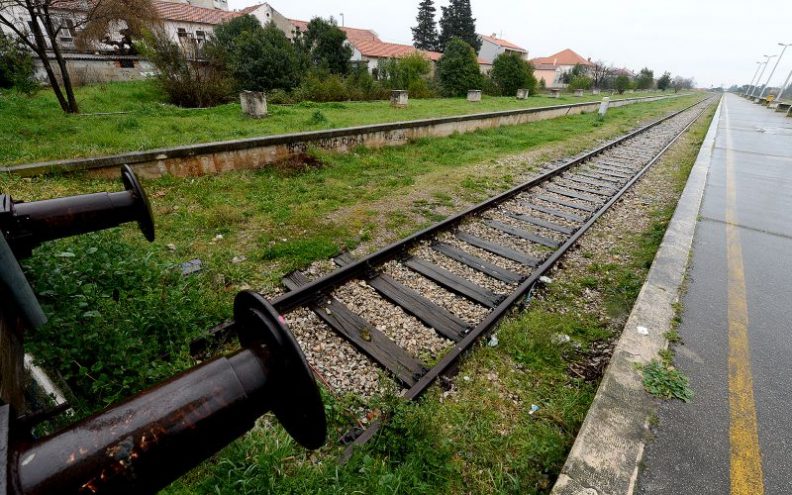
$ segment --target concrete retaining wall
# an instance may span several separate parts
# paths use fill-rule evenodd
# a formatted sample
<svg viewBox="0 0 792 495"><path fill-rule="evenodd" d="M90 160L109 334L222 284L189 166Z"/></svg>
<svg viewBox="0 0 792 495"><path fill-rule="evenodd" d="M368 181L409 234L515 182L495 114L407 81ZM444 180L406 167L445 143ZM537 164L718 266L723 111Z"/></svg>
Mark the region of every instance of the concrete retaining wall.
<svg viewBox="0 0 792 495"><path fill-rule="evenodd" d="M88 171L95 175L116 177L119 166L129 164L142 178L153 178L169 175L184 177L258 168L277 162L296 157L312 148L346 152L358 146L377 147L401 145L413 139L428 137L441 137L483 129L551 119L563 116L597 111L600 101L566 105L460 116L356 127L324 131L317 131L202 144L132 153L105 157L35 163L2 168L0 171L26 176L39 175L56 172L65 173ZM635 98L612 101L611 107L678 97L682 95L670 95Z"/></svg>

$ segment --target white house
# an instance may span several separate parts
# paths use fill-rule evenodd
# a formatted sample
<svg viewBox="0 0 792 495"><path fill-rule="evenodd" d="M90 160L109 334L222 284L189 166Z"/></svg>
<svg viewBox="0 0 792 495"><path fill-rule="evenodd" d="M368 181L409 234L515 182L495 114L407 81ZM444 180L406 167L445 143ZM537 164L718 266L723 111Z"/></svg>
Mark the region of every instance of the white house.
<svg viewBox="0 0 792 495"><path fill-rule="evenodd" d="M498 56L505 53L515 53L525 60L528 60L528 50L506 40L498 38L494 34L491 36L482 35L478 35L481 42L481 47L478 55L480 60L487 64L491 65Z"/></svg>

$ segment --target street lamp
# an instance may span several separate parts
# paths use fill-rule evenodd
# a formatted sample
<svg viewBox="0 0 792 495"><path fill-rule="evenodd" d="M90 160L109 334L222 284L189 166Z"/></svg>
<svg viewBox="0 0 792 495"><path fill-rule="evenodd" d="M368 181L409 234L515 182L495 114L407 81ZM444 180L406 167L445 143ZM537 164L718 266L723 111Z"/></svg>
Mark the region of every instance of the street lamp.
<svg viewBox="0 0 792 495"><path fill-rule="evenodd" d="M758 89L758 83L761 79L766 69L769 62L772 58L776 57L776 55L763 55L765 58L764 66L757 80L757 84L751 92L750 96L754 96L755 90Z"/></svg>
<svg viewBox="0 0 792 495"><path fill-rule="evenodd" d="M778 45L783 47L781 53L778 57L777 61L772 70L760 93L759 98L761 99L764 95L764 93L768 86L770 81L772 78L783 56L786 49L790 46L792 46L792 44L778 43Z"/></svg>
<svg viewBox="0 0 792 495"><path fill-rule="evenodd" d="M780 101L787 87L792 79L792 70L790 70L790 72L783 85L782 85L777 99Z"/></svg>
<svg viewBox="0 0 792 495"><path fill-rule="evenodd" d="M340 15L342 23L342 27L346 26L345 25L345 14L343 13L338 14Z"/></svg>
<svg viewBox="0 0 792 495"><path fill-rule="evenodd" d="M744 94L746 97L753 88L758 75L760 69L763 63L762 61L758 61L756 62L757 66L755 73L751 80L751 82L748 86Z"/></svg>

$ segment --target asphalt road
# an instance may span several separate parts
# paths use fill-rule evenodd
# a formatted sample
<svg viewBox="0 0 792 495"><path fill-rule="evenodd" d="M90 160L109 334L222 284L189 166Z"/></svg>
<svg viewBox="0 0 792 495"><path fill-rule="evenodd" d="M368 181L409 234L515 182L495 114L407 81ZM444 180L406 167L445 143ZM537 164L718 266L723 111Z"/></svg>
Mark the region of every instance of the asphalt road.
<svg viewBox="0 0 792 495"><path fill-rule="evenodd" d="M685 344L677 347L676 365L688 376L696 395L692 403L664 402L659 409L655 440L647 446L636 492L640 494L711 494L792 495L792 119L733 95L726 94L694 243L688 289L683 299L683 317L679 330Z"/></svg>

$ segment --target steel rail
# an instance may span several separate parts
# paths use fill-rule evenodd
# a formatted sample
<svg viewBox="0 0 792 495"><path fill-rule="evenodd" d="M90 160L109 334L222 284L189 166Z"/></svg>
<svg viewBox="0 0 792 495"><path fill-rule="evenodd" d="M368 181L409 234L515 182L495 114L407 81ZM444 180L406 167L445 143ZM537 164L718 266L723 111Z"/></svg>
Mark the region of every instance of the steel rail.
<svg viewBox="0 0 792 495"><path fill-rule="evenodd" d="M706 100L702 99L694 104L625 135L609 142L582 156L573 159L548 172L461 212L363 258L299 288L274 298L271 303L280 313L284 313L313 301L322 294L350 280L360 277L376 266L398 257L415 244L453 227L465 219L482 211L487 210L511 198L525 190L546 182L571 168L588 160L687 111Z"/></svg>
<svg viewBox="0 0 792 495"><path fill-rule="evenodd" d="M600 217L628 191L698 120L708 107L704 107L691 121L612 197L601 207L568 239L544 262L538 267L496 308L458 343L434 366L413 385L403 396L409 400L417 399L439 377L444 374L484 335L491 331L495 326L515 304L529 296L536 284L597 221ZM618 143L644 132L708 100L708 98L632 133L569 163L578 163L582 160L590 159ZM343 459L349 459L353 449L364 444L378 432L383 422L379 420L374 422L351 443L344 454ZM541 177L542 182L557 174L557 169ZM565 164L559 168L566 170L570 164ZM478 205L470 210L478 211L480 205ZM482 204L493 204L492 200ZM469 210L464 215L471 215ZM515 189L522 190L521 186Z"/></svg>

